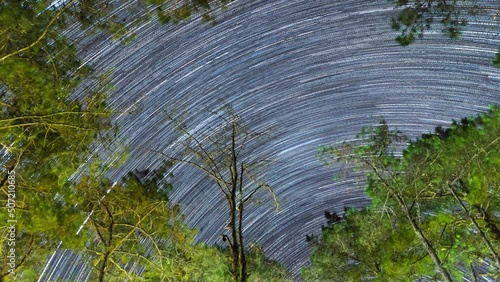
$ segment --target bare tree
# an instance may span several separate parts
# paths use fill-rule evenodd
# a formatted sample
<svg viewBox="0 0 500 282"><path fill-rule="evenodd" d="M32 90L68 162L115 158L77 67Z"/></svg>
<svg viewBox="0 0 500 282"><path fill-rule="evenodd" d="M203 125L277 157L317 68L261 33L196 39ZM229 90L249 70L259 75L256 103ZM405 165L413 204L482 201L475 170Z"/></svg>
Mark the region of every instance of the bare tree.
<svg viewBox="0 0 500 282"><path fill-rule="evenodd" d="M223 239L228 245L232 262L231 270L233 281L247 281L247 264L245 252L245 243L243 233L243 217L247 204L255 200L257 193L262 190L266 190L272 197L275 207L279 207L276 195L271 187L258 176L258 170L271 161L265 159L246 163L244 155L249 154L250 146L259 142L265 134L251 131L246 129L241 118L236 114L230 106L225 106L221 113L212 113L220 122L217 127L211 130L209 134L198 136L187 129L182 118L177 118L171 114L167 114L167 117L183 135L181 142L183 148L178 156L169 156L162 152L157 152L174 161L188 164L200 170L214 181L218 190L222 193L228 208L228 227L229 235L221 234Z"/></svg>

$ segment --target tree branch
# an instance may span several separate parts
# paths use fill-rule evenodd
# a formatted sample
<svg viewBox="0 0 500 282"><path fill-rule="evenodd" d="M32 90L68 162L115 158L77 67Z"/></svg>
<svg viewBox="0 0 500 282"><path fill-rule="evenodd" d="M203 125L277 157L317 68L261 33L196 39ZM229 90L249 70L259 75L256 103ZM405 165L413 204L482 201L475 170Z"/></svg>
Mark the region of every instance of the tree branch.
<svg viewBox="0 0 500 282"><path fill-rule="evenodd" d="M26 51L32 48L37 44L41 42L42 39L46 36L50 29L52 25L57 19L69 6L73 4L77 0L72 0L69 2L61 8L51 20L45 28L40 36L33 42L29 45L25 47L8 54L0 58L0 62L1 62L10 57Z"/></svg>

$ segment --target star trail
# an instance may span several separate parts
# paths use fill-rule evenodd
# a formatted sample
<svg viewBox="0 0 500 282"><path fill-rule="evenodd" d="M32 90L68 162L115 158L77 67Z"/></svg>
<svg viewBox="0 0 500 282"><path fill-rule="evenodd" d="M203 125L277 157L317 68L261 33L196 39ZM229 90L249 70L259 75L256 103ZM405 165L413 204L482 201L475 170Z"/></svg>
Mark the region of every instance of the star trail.
<svg viewBox="0 0 500 282"><path fill-rule="evenodd" d="M487 15L471 18L459 40L446 39L439 31L429 31L423 39L408 47L401 47L394 40L396 34L390 29L390 18L397 12L386 0L300 1L295 0L249 1L235 0L228 10L217 15L218 23L214 26L202 22L197 18L174 25L143 24L135 28L137 39L126 46L102 37L84 38L79 30L70 31L73 37L80 38L82 60L100 72L113 67L112 82L117 87L109 101L113 110L134 113L116 115L115 120L120 127L119 141L130 146L130 158L123 169L109 172L116 178L133 169L155 169L163 159L145 148L168 153L179 151L179 135L165 117L164 111L179 109L187 111L187 124L194 135L205 135L218 125L208 111L221 109L228 102L252 130L269 132L270 137L244 158L251 159L271 159L275 162L267 170L265 177L278 196L281 208L276 212L269 197L262 193L263 204L249 205L244 220L244 235L247 242L254 241L263 245L268 256L284 264L298 280L299 268L307 264L308 248L304 236L319 233L324 220L324 211L342 211L344 206L361 206L370 202L362 193L362 185L353 178L333 182L334 171L322 165L314 156L319 145L352 140L361 127L376 122L372 117L383 116L391 126L415 137L440 125L447 126L451 120L485 111L488 105L499 102L500 71L488 64L500 45L500 24ZM227 216L226 206L213 181L194 168L178 163L174 168L172 201L180 203L188 225L198 228L197 241L223 245L220 234L224 233ZM495 1L480 1L486 6L493 6ZM65 271L82 271L73 267Z"/></svg>

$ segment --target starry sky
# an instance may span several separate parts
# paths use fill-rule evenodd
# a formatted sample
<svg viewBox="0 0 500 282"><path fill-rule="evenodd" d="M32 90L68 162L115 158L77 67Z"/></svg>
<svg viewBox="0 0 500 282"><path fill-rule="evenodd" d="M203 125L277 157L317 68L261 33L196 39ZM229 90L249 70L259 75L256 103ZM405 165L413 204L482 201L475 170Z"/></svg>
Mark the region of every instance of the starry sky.
<svg viewBox="0 0 500 282"><path fill-rule="evenodd" d="M471 18L460 40L446 39L438 29L429 31L422 40L408 47L400 47L394 40L395 34L390 27L390 18L397 12L386 0L235 0L227 10L217 16L218 23L214 26L202 22L197 18L175 25L144 24L134 28L138 38L127 46L101 37L84 38L80 31L74 29L72 36L79 39L83 61L99 71L113 68L112 82L117 88L110 98L110 106L117 111L134 111L134 114L115 115L115 120L121 128L119 141L130 146L130 158L122 170L109 172L118 179L124 172L134 169L156 168L163 159L145 148L169 153L178 151L181 138L163 112L175 109L186 111L186 122L194 135L206 135L218 125L208 111L218 111L226 103L230 104L252 130L269 132L269 138L244 158L274 160L264 176L279 197L280 208L277 212L265 194L259 195L266 203L250 205L244 218L244 238L263 245L268 256L281 262L297 277L300 268L307 263L308 251L305 235L319 233L325 211L341 211L344 206L361 206L370 202L362 195L362 185L351 177L335 183L332 178L335 171L322 165L315 157L316 147L352 139L362 126L376 123L372 116L383 116L391 126L415 137L440 125L448 125L450 121L486 110L488 105L499 102L500 70L488 65L500 45L500 22L492 21L491 14ZM174 165L172 201L181 203L187 224L200 230L196 241L220 244L227 217L226 207L212 180L187 165ZM485 5L496 1L480 1Z"/></svg>

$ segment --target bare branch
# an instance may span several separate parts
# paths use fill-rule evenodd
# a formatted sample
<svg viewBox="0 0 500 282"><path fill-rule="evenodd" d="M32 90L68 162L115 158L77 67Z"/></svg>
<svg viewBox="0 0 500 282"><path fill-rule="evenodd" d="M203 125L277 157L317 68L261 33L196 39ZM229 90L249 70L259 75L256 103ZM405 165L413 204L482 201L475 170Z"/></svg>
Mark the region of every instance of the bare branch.
<svg viewBox="0 0 500 282"><path fill-rule="evenodd" d="M191 139L195 141L196 145L199 149L201 151L197 151L198 153L203 154L204 154L207 162L211 167L215 168L216 171L218 175L222 175L219 168L217 164L213 159L210 154L206 151L201 142L185 129L181 126L179 122L170 115L166 116L176 125L177 129L187 136Z"/></svg>
<svg viewBox="0 0 500 282"><path fill-rule="evenodd" d="M229 191L223 188L220 183L219 180L220 178L215 172L207 170L206 168L197 163L183 159L181 159L174 157L168 155L160 151L143 147L142 148L152 152L158 153L159 154L170 160L178 162L187 164L199 169L203 172L208 176L215 180L216 184L223 194L227 197L229 196Z"/></svg>

